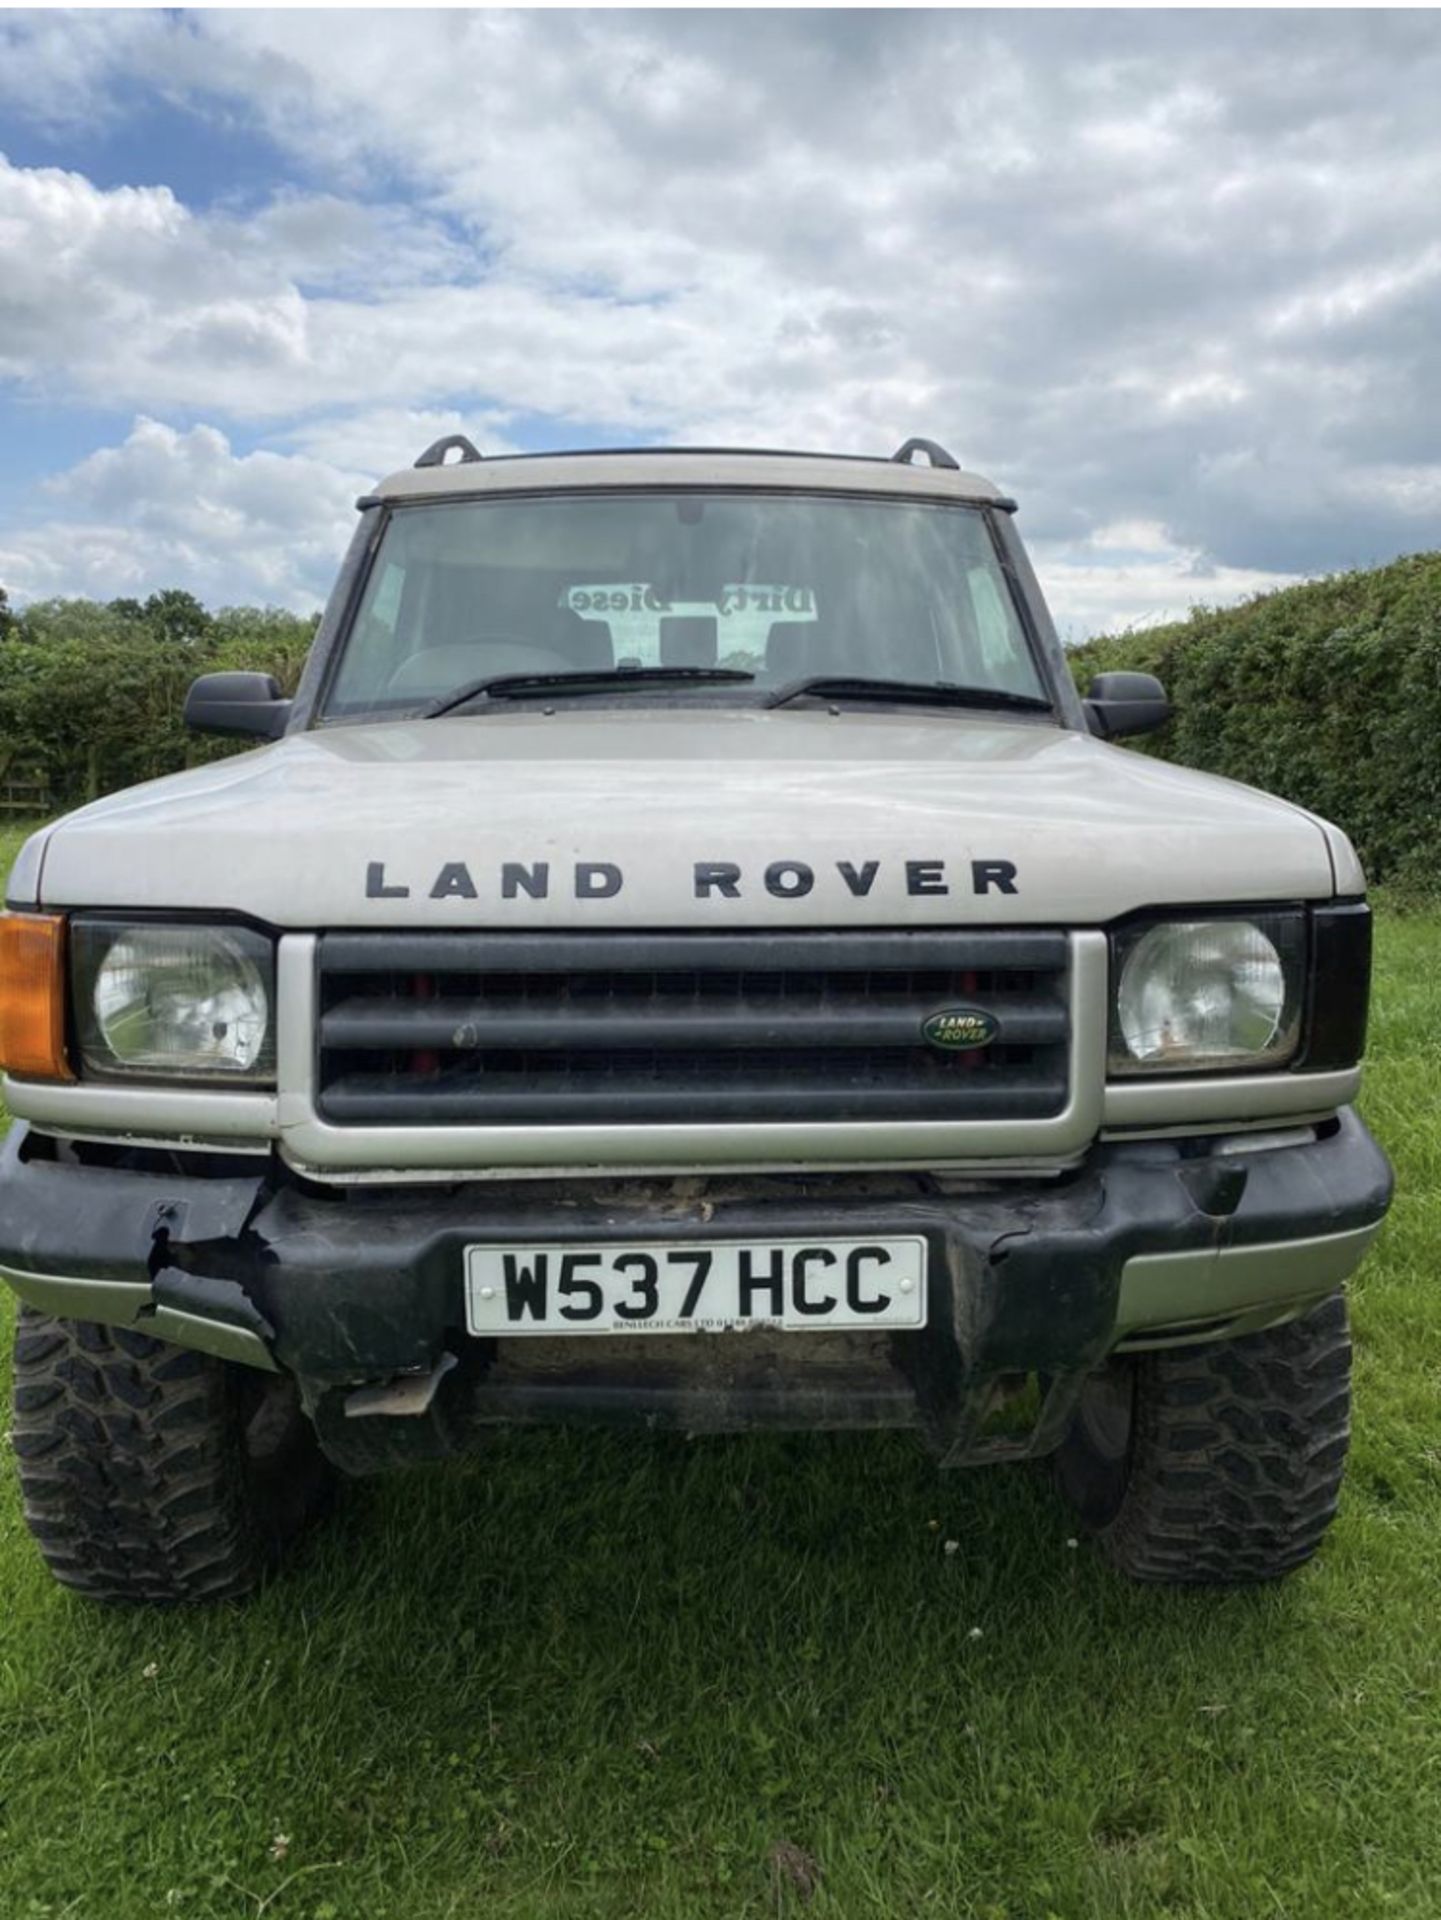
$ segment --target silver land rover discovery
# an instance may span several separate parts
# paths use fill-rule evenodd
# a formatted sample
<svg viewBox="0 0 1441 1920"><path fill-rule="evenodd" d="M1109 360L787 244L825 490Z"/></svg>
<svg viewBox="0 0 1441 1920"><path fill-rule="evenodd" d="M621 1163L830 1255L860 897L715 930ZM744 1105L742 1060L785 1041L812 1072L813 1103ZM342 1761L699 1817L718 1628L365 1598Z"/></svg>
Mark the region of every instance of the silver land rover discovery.
<svg viewBox="0 0 1441 1920"><path fill-rule="evenodd" d="M945 1467L1042 1457L1108 1558L1142 1580L1233 1583L1280 1576L1313 1554L1335 1510L1349 1431L1349 1347L1342 1289L1387 1211L1390 1170L1354 1110L1367 1014L1370 924L1361 870L1344 834L1293 805L1111 745L1167 717L1155 680L1109 673L1077 695L1003 494L926 441L887 459L672 449L488 459L453 437L369 495L296 695L258 674L206 675L189 694L192 726L255 739L253 750L101 800L36 833L13 869L1 932L4 1099L15 1120L0 1165L0 1272L19 1297L13 1431L29 1524L57 1578L100 1599L182 1602L244 1592L327 1504L333 1479L481 1445L497 1423L593 1420L708 1434L765 1428L913 1428Z"/></svg>

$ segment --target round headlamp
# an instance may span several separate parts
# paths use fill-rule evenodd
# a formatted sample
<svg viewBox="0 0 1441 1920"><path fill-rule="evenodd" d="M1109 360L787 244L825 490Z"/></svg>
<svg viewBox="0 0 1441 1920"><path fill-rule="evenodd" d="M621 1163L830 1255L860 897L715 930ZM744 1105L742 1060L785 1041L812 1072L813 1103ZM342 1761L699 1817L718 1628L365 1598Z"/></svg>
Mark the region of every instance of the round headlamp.
<svg viewBox="0 0 1441 1920"><path fill-rule="evenodd" d="M269 938L243 927L76 922L74 930L77 1023L84 1067L93 1074L203 1078L252 1083L274 1079L273 948Z"/></svg>
<svg viewBox="0 0 1441 1920"><path fill-rule="evenodd" d="M1294 1053L1298 1039L1304 933L1300 917L1279 914L1248 919L1170 921L1130 930L1118 940L1110 1067L1123 1073L1278 1066Z"/></svg>

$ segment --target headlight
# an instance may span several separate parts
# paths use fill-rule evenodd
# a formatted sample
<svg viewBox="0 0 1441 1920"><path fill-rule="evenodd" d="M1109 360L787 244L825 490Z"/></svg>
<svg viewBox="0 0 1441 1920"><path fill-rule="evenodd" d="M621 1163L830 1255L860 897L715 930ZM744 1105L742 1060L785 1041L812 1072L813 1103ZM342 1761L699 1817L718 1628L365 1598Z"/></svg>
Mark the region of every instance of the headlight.
<svg viewBox="0 0 1441 1920"><path fill-rule="evenodd" d="M1130 927L1113 937L1114 994L1109 1066L1114 1074L1133 1074L1280 1066L1295 1054L1299 1037L1305 954L1304 920L1299 913L1274 913L1245 917L1166 921Z"/></svg>
<svg viewBox="0 0 1441 1920"><path fill-rule="evenodd" d="M251 1084L274 1080L273 942L245 927L170 925L78 919L71 926L77 1033L85 1072L99 1076L202 1078Z"/></svg>

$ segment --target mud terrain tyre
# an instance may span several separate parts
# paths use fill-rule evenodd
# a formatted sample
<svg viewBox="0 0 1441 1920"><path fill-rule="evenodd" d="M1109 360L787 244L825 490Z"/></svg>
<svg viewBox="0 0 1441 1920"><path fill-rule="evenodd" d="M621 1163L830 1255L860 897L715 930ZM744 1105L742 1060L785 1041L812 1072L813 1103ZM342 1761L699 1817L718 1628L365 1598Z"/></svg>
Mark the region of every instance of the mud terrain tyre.
<svg viewBox="0 0 1441 1920"><path fill-rule="evenodd" d="M1244 1584L1277 1579L1313 1557L1335 1513L1349 1440L1351 1347L1345 1298L1338 1292L1292 1322L1235 1340L1143 1353L1115 1360L1089 1385L1053 1465L1058 1483L1109 1561L1136 1580L1178 1584Z"/></svg>
<svg viewBox="0 0 1441 1920"><path fill-rule="evenodd" d="M288 1380L159 1341L133 1329L59 1319L22 1305L15 1336L12 1430L27 1524L58 1581L99 1601L164 1604L223 1600L250 1592L327 1503L333 1480Z"/></svg>

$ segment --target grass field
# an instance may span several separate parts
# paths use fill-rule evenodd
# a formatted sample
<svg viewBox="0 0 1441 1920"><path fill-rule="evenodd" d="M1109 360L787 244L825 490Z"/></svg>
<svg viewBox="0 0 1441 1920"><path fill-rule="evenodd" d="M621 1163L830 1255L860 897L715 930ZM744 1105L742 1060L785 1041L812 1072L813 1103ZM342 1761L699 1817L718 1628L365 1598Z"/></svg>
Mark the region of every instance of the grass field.
<svg viewBox="0 0 1441 1920"><path fill-rule="evenodd" d="M1283 1587L1256 1593L1171 1593L1126 1587L1072 1533L1040 1473L1004 1469L943 1479L904 1437L714 1441L517 1432L465 1465L357 1486L306 1562L247 1608L187 1616L101 1613L54 1588L29 1547L10 1473L0 1476L0 1908L3 1919L462 1920L469 1916L961 1916L1325 1920L1441 1913L1441 1326L1433 1265L1441 1228L1441 918L1384 916L1367 1113L1397 1162L1400 1194L1383 1243L1353 1290L1358 1349L1356 1439L1344 1513L1319 1562Z"/></svg>

